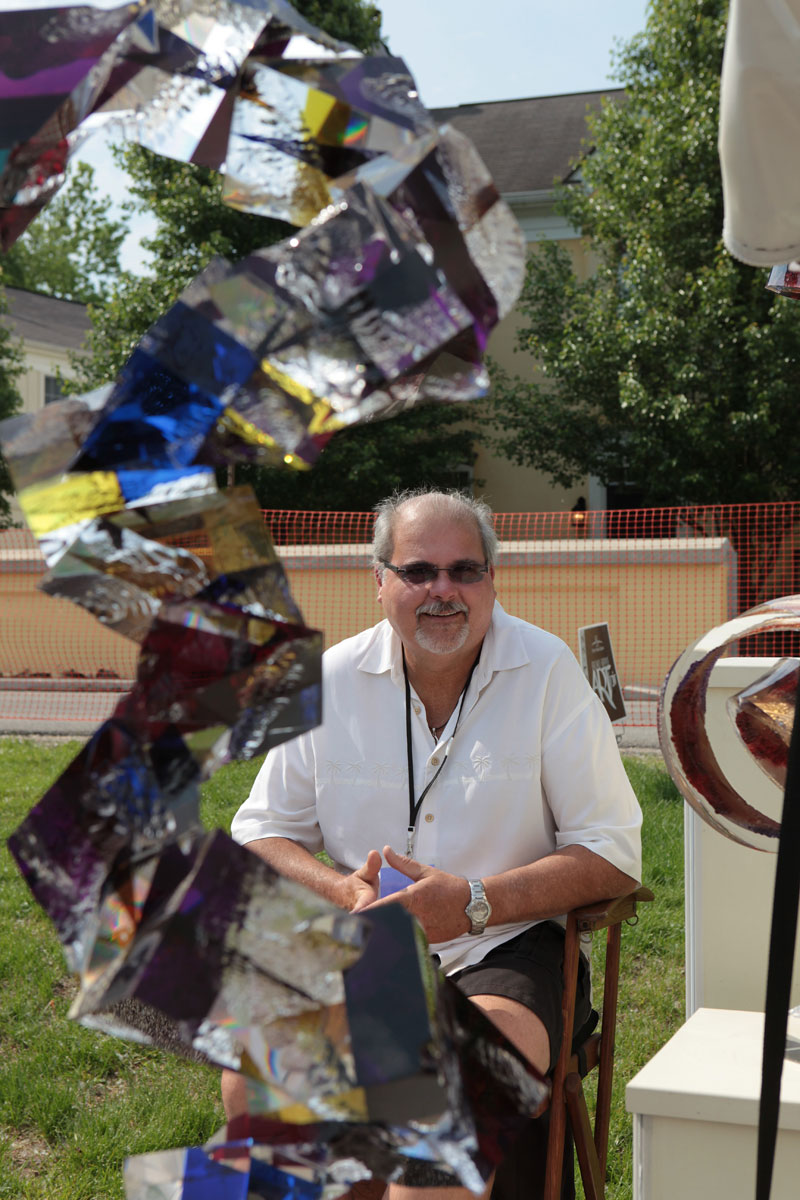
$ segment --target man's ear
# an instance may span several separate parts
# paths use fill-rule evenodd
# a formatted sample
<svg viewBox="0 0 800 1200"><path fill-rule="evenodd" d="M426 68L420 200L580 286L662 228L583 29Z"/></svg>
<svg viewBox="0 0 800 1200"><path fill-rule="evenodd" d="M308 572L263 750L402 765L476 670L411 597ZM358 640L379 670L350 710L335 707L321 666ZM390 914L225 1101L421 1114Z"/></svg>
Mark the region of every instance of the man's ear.
<svg viewBox="0 0 800 1200"><path fill-rule="evenodd" d="M377 602L382 604L381 596L382 584L383 582L379 568L375 566L374 570L374 574L377 586Z"/></svg>

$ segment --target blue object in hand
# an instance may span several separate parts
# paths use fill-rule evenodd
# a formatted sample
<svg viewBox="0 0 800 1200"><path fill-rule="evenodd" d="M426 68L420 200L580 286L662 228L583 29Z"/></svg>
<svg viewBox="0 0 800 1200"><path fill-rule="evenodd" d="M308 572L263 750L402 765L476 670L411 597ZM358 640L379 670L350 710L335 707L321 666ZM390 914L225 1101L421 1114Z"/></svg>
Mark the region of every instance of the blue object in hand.
<svg viewBox="0 0 800 1200"><path fill-rule="evenodd" d="M381 898L391 895L404 889L413 881L410 878L394 868L387 866L383 866L379 873L379 894Z"/></svg>

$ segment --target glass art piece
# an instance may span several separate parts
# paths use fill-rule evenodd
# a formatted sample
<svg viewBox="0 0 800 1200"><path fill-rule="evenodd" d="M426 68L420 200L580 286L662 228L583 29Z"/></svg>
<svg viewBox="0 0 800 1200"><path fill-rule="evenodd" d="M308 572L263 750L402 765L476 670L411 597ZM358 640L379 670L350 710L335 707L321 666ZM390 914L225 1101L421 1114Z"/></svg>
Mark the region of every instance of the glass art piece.
<svg viewBox="0 0 800 1200"><path fill-rule="evenodd" d="M92 131L110 122L156 153L221 171L221 197L235 208L291 221L298 233L235 264L214 259L146 332L115 381L3 423L0 436L20 505L48 564L43 590L79 605L140 648L135 685L14 833L8 845L33 893L51 918L80 985L70 1015L97 1030L164 1046L245 1075L250 1112L203 1146L130 1159L124 1176L129 1200L206 1196L332 1198L370 1175L397 1180L414 1160L434 1164L445 1180L479 1191L517 1132L547 1096L547 1085L464 996L436 975L420 932L400 906L354 917L279 875L220 831L206 832L199 821L198 788L222 764L253 757L319 722L321 634L305 624L251 491L217 486L216 469L241 462L308 469L337 429L403 411L420 401L451 402L477 398L488 389L483 357L489 333L514 302L524 275L523 235L470 142L426 112L406 64L385 52L365 55L314 28L282 0L136 0L128 4L5 9L0 19L0 249L7 249L61 185L69 156Z"/></svg>
<svg viewBox="0 0 800 1200"><path fill-rule="evenodd" d="M7 248L62 181L68 155L81 138L109 122L155 152L224 171L222 199L238 208L313 228L238 265L213 264L147 335L118 379L80 470L104 438L126 442L128 452L180 454L196 453L195 439L208 438L204 462L235 461L230 438L248 446L250 461L312 463L330 433L348 423L398 412L422 399L452 401L482 396L489 383L481 362L489 331L514 303L524 275L524 238L470 142L450 127L438 127L420 101L406 64L385 53L366 56L312 27L282 0L173 6L165 1L104 10L81 6L9 14L31 53L6 59L0 95L9 106L5 150L0 149L0 246ZM168 419L133 432L130 396L166 389L177 410L192 415L192 447L167 451L173 429ZM28 117L17 129L10 104L25 94ZM193 350L205 348L205 363L192 371ZM51 44L64 36L58 55Z"/></svg>
<svg viewBox="0 0 800 1200"><path fill-rule="evenodd" d="M278 1087L253 1083L250 1114L234 1120L204 1146L185 1151L148 1154L129 1159L124 1170L128 1200L192 1196L190 1181L215 1180L221 1162L249 1175L251 1195L270 1195L269 1187L305 1195L339 1196L350 1183L366 1179L399 1180L419 1164L436 1165L443 1185L468 1187L477 1193L547 1091L489 1021L447 980L428 979L423 992L398 994L395 977L377 983L374 966L367 966L370 945L356 969L345 972L347 1012L356 1046L352 1061L363 1086L353 1091L313 1099L313 1109L287 1103ZM372 932L378 957L410 968L415 938L404 909L384 909L392 915L390 923ZM300 1057L309 1047L293 1031L283 1044ZM368 1003L370 1015L380 1014L377 1025L359 1019ZM359 1119L359 1106L367 1107L372 1120ZM325 1087L325 1061L316 1066ZM408 1072L389 1086L389 1074ZM312 1021L300 1017L294 1024L312 1027ZM429 1025L429 1012L436 1011L436 1026ZM419 1034L427 1035L420 1055ZM163 1190L147 1192L154 1183ZM430 971L425 955L424 975Z"/></svg>
<svg viewBox="0 0 800 1200"><path fill-rule="evenodd" d="M668 673L662 689L658 712L659 738L667 767L687 802L713 827L733 840L763 850L777 852L780 822L747 802L721 768L706 725L706 696L712 670L727 648L742 638L757 633L800 628L800 596L787 596L764 603L707 633L681 655ZM755 683L727 701L734 730L764 773L764 794L779 812L785 781L790 738L794 720L796 690L800 661L785 658Z"/></svg>
<svg viewBox="0 0 800 1200"><path fill-rule="evenodd" d="M772 266L766 287L777 294L796 298L800 296L800 263L783 263Z"/></svg>

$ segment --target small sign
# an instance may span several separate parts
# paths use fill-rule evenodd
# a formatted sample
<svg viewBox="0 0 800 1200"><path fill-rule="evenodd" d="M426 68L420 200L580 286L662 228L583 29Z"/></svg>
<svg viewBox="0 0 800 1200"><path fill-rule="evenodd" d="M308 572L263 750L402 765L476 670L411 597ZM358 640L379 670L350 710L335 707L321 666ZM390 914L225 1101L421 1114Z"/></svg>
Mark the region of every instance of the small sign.
<svg viewBox="0 0 800 1200"><path fill-rule="evenodd" d="M592 688L602 702L612 722L622 720L627 714L620 683L617 675L608 624L603 623L594 625L579 627L578 634L581 666Z"/></svg>

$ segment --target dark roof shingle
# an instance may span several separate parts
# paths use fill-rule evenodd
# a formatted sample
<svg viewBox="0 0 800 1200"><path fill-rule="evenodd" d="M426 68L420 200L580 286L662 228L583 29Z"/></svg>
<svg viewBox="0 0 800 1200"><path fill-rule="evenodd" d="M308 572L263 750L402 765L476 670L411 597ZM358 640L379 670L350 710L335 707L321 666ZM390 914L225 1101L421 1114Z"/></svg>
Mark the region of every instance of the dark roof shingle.
<svg viewBox="0 0 800 1200"><path fill-rule="evenodd" d="M437 120L450 123L471 139L492 175L499 191L504 194L551 189L555 180L563 180L570 172L580 154L583 140L587 137L586 108L597 109L605 95L616 101L624 95L624 89L611 90L469 104L433 110Z"/></svg>
<svg viewBox="0 0 800 1200"><path fill-rule="evenodd" d="M26 341L37 341L70 350L78 350L82 348L91 325L86 306L77 302L63 300L17 288L7 287L5 291L9 311L1 318L12 330L15 335Z"/></svg>

